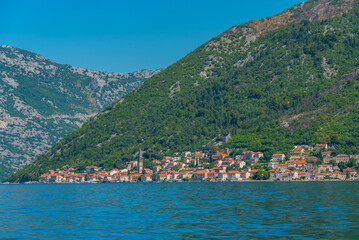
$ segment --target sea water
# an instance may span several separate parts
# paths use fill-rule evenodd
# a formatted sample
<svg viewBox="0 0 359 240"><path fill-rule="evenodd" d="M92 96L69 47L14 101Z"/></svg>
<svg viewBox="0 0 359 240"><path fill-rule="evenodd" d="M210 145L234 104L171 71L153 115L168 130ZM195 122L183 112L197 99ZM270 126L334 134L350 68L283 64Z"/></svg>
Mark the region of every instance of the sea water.
<svg viewBox="0 0 359 240"><path fill-rule="evenodd" d="M127 183L105 184L40 184L0 185L0 238L23 239L39 238L44 239L52 238L65 239L259 239L359 239L359 182L241 182L237 183Z"/></svg>

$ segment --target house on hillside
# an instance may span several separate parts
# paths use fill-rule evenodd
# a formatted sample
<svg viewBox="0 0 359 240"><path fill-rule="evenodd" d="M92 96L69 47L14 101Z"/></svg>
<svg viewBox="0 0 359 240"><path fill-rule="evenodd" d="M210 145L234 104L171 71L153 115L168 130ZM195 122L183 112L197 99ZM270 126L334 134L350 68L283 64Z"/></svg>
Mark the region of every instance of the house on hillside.
<svg viewBox="0 0 359 240"><path fill-rule="evenodd" d="M255 153L256 152L250 151L246 151L248 152L243 152L243 156L245 159L249 159L253 157L254 157Z"/></svg>
<svg viewBox="0 0 359 240"><path fill-rule="evenodd" d="M126 169L130 170L135 168L136 166L137 168L138 162L139 161L131 161L127 163L126 168Z"/></svg>
<svg viewBox="0 0 359 240"><path fill-rule="evenodd" d="M227 179L230 181L237 181L242 180L240 177L240 172L236 171L229 171L227 175Z"/></svg>
<svg viewBox="0 0 359 240"><path fill-rule="evenodd" d="M208 171L204 170L200 171L197 171L193 173L193 180L198 181L202 181L206 179L207 179L207 177Z"/></svg>
<svg viewBox="0 0 359 240"><path fill-rule="evenodd" d="M239 169L243 168L246 164L244 161L236 161L234 166L238 169Z"/></svg>
<svg viewBox="0 0 359 240"><path fill-rule="evenodd" d="M278 154L273 154L272 156L272 160L275 161L284 161L285 159L285 155L282 153Z"/></svg>
<svg viewBox="0 0 359 240"><path fill-rule="evenodd" d="M96 166L87 166L86 168L86 172L92 172L99 171L100 168Z"/></svg>
<svg viewBox="0 0 359 240"><path fill-rule="evenodd" d="M294 148L294 149L290 151L291 155L300 155L301 156L304 152L304 148L300 148L302 147L298 148Z"/></svg>
<svg viewBox="0 0 359 240"><path fill-rule="evenodd" d="M243 179L249 179L250 177L250 172L242 170L238 173L240 173L240 178Z"/></svg>
<svg viewBox="0 0 359 240"><path fill-rule="evenodd" d="M340 154L336 156L335 159L335 160L337 164L341 162L348 163L350 162L350 158L349 155L344 154Z"/></svg>
<svg viewBox="0 0 359 240"><path fill-rule="evenodd" d="M313 163L319 160L317 159L319 158L312 156L308 156L310 157L304 157L304 160L309 163Z"/></svg>
<svg viewBox="0 0 359 240"><path fill-rule="evenodd" d="M39 176L39 182L48 182L50 178L50 174L48 173L46 173Z"/></svg>
<svg viewBox="0 0 359 240"><path fill-rule="evenodd" d="M277 169L277 168L279 164L278 162L269 162L268 165L269 168L272 169Z"/></svg>
<svg viewBox="0 0 359 240"><path fill-rule="evenodd" d="M143 174L141 177L141 182L152 182L151 174Z"/></svg>
<svg viewBox="0 0 359 240"><path fill-rule="evenodd" d="M318 172L333 172L333 165L323 164L322 165L318 165Z"/></svg>
<svg viewBox="0 0 359 240"><path fill-rule="evenodd" d="M313 148L318 151L320 150L324 150L328 149L328 145L326 144L315 144L317 145Z"/></svg>
<svg viewBox="0 0 359 240"><path fill-rule="evenodd" d="M219 172L218 175L219 180L223 181L227 181L228 177L228 174L225 172Z"/></svg>
<svg viewBox="0 0 359 240"><path fill-rule="evenodd" d="M256 165L254 164L258 163L259 159L255 157L253 157L248 160L249 161L251 165Z"/></svg>

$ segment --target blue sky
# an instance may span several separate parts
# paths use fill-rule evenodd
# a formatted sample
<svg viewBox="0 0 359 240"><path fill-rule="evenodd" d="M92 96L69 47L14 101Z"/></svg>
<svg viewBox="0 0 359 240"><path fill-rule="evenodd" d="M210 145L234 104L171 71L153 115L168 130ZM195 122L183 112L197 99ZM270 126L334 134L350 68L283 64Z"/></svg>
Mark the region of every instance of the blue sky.
<svg viewBox="0 0 359 240"><path fill-rule="evenodd" d="M274 15L289 7L301 2L303 0L277 0L273 1L263 0L185 0L178 1L162 0L145 1L141 0L100 0L96 1L56 0L0 0L0 44L10 45L40 54L56 62L96 70L111 72L131 72L140 68L149 68L154 69L165 67L181 58L205 42L234 25L240 24L252 20Z"/></svg>

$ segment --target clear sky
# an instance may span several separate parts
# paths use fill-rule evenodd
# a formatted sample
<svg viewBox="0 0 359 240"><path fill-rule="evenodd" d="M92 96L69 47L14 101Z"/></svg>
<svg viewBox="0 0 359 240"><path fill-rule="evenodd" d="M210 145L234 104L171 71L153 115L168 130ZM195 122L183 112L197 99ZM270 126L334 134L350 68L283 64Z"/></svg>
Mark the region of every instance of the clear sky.
<svg viewBox="0 0 359 240"><path fill-rule="evenodd" d="M9 45L31 51L44 56L56 62L96 70L111 72L131 72L140 68L146 68L157 69L161 67L165 67L181 58L205 42L234 25L240 24L252 20L274 15L304 0L179 0L88 0L84 1L68 0L0 0L0 44Z"/></svg>

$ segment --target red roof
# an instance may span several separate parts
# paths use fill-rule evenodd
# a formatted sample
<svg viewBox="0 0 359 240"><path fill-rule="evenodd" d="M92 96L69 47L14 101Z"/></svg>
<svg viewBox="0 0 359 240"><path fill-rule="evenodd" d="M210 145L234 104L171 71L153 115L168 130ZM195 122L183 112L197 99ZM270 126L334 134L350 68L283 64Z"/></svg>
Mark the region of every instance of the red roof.
<svg viewBox="0 0 359 240"><path fill-rule="evenodd" d="M305 149L302 148L296 148L292 151L301 151Z"/></svg>
<svg viewBox="0 0 359 240"><path fill-rule="evenodd" d="M328 144L316 144L317 147L323 147L327 145Z"/></svg>

